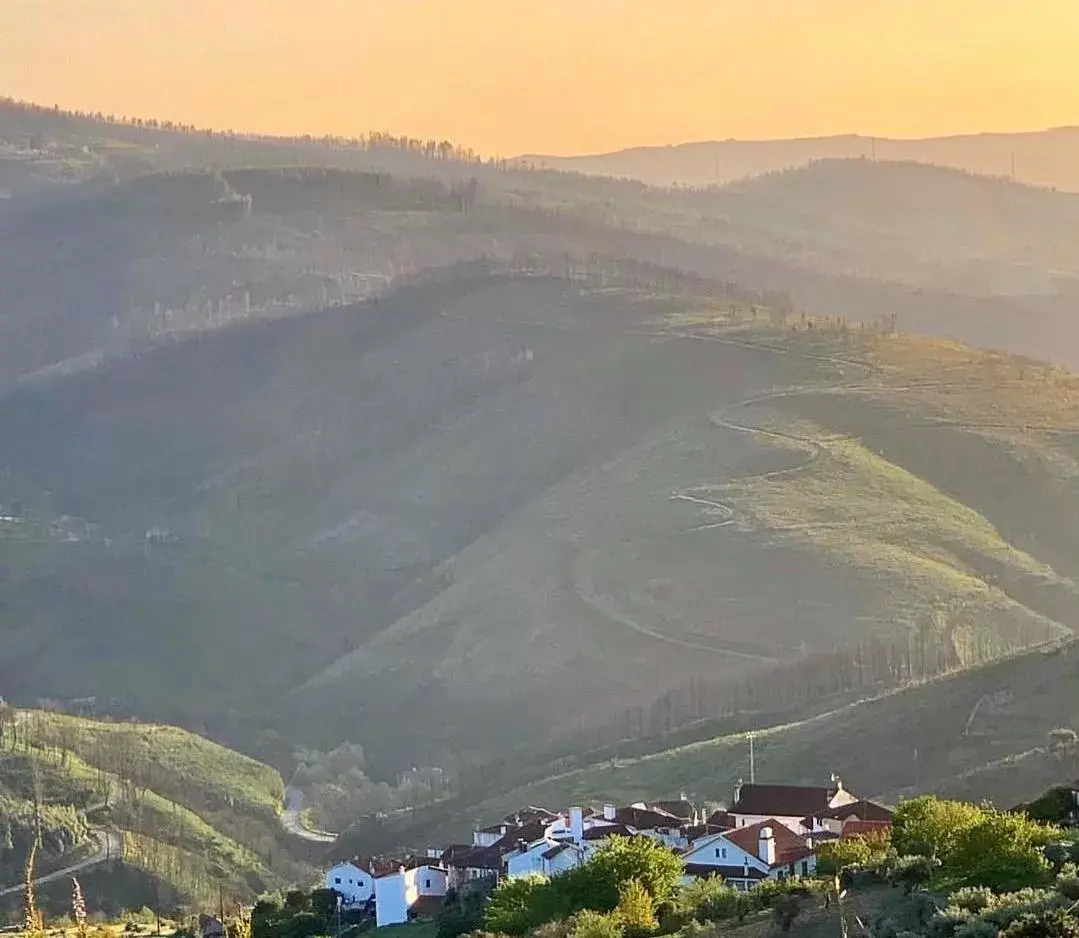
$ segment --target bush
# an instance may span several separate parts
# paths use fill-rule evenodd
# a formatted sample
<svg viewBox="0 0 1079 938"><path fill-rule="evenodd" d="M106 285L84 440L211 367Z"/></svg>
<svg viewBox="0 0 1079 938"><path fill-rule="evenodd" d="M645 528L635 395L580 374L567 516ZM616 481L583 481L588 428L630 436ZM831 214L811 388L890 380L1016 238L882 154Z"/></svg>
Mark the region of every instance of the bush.
<svg viewBox="0 0 1079 938"><path fill-rule="evenodd" d="M801 910L801 899L792 892L777 898L773 904L773 913L776 922L784 933L789 931Z"/></svg>
<svg viewBox="0 0 1079 938"><path fill-rule="evenodd" d="M950 905L964 912L978 914L991 906L995 898L994 893L986 887L966 887L955 892L951 897Z"/></svg>
<svg viewBox="0 0 1079 938"><path fill-rule="evenodd" d="M822 875L834 875L845 869L870 869L878 866L887 858L891 845L890 834L882 831L843 839L822 844L817 850L817 872Z"/></svg>
<svg viewBox="0 0 1079 938"><path fill-rule="evenodd" d="M657 926L653 898L637 879L630 879L620 887L620 897L614 915L627 936L640 936L653 934Z"/></svg>
<svg viewBox="0 0 1079 938"><path fill-rule="evenodd" d="M675 914L685 921L691 920L702 921L721 921L737 917L744 895L733 888L728 886L718 877L706 879L699 879L681 889L674 906Z"/></svg>
<svg viewBox="0 0 1079 938"><path fill-rule="evenodd" d="M577 915L572 938L622 938L622 931L616 917L611 914L600 913L590 910L584 910Z"/></svg>

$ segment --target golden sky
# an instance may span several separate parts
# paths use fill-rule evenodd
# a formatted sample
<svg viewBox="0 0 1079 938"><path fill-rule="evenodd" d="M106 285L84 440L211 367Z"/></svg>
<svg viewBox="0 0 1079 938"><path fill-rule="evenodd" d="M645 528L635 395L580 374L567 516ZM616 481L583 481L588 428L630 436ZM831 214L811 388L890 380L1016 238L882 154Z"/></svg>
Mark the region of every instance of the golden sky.
<svg viewBox="0 0 1079 938"><path fill-rule="evenodd" d="M597 152L633 145L729 138L766 138L851 132L906 136L1079 124L1079 0L0 0L0 94L71 107L171 118L208 126L264 131L358 133L371 129L452 139L489 154Z"/></svg>

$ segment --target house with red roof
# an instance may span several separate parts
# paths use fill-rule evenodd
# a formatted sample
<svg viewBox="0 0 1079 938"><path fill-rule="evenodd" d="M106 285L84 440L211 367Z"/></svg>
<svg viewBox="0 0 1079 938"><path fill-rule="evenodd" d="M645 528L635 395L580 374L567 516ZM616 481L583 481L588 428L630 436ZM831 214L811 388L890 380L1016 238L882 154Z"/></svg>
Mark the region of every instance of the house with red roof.
<svg viewBox="0 0 1079 938"><path fill-rule="evenodd" d="M761 784L739 784L735 790L733 803L728 812L738 828L752 826L772 819L797 834L811 833L815 828L804 823L833 810L860 800L844 788L841 779L834 776L828 786L808 786Z"/></svg>
<svg viewBox="0 0 1079 938"><path fill-rule="evenodd" d="M811 838L804 834L798 835L776 819L771 818L756 823L703 837L695 841L684 856L686 862L685 875L689 879L719 876L736 888L744 890L753 888L765 880L811 875L816 869L816 857Z"/></svg>

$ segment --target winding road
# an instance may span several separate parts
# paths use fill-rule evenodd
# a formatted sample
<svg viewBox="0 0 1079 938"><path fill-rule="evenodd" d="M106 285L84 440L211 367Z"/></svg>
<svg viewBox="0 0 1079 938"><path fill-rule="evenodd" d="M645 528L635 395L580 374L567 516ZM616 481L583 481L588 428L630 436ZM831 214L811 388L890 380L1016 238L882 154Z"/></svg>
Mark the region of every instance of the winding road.
<svg viewBox="0 0 1079 938"><path fill-rule="evenodd" d="M285 808L281 816L281 824L287 832L302 839L312 842L329 844L336 842L337 836L329 832L312 830L303 823L302 815L304 796L302 790L290 785L285 789Z"/></svg>
<svg viewBox="0 0 1079 938"><path fill-rule="evenodd" d="M35 878L32 883L35 887L47 884L73 875L104 862L111 857L120 857L122 853L122 842L118 834L104 830L94 830L91 835L98 841L98 851L92 856L48 874ZM0 897L16 894L25 890L25 882L16 885L0 889Z"/></svg>

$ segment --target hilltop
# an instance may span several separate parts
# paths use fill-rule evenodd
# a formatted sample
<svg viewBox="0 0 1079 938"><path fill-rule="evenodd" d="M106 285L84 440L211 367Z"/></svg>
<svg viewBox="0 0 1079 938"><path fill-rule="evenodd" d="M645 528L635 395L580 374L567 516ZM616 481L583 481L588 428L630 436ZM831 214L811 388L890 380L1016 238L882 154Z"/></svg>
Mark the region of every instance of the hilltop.
<svg viewBox="0 0 1079 938"><path fill-rule="evenodd" d="M1071 303L1079 270L1068 233L1074 217L1074 197L991 179L910 164L842 160L728 189L687 190L566 172L528 171L505 161L480 161L463 146L373 134L357 140L271 138L179 127L155 121L126 121L0 102L0 168L38 180L0 200L0 383L91 367L104 356L129 354L149 340L368 298L403 272L485 256L503 258L550 251L623 256L735 281L752 290L786 292L795 306L815 315L874 320L882 311L898 313L903 326L1078 366Z"/></svg>
<svg viewBox="0 0 1079 938"><path fill-rule="evenodd" d="M906 140L851 135L767 141L712 141L663 146L633 148L610 153L582 156L528 155L520 160L555 169L630 178L656 185L719 185L751 175L796 168L816 160L869 158L936 164L992 176L1011 175L1013 155L1016 179L1033 184L1075 191L1079 190L1079 178L1074 171L1074 154L1079 146L1079 128L1067 127L1024 133L992 133Z"/></svg>
<svg viewBox="0 0 1079 938"><path fill-rule="evenodd" d="M283 782L275 770L194 734L169 726L128 722L116 723L49 712L5 709L0 720L0 801L4 808L5 837L9 845L0 864L0 903L17 907L22 898L7 888L22 882L25 858L34 834L35 805L41 805L43 844L36 863L37 876L76 867L86 883L88 903L102 909L197 906L218 901L219 887L232 898L244 898L302 875L303 865L289 855L298 849L282 832L278 819L283 799ZM70 895L66 879L39 888L48 905L64 908Z"/></svg>

